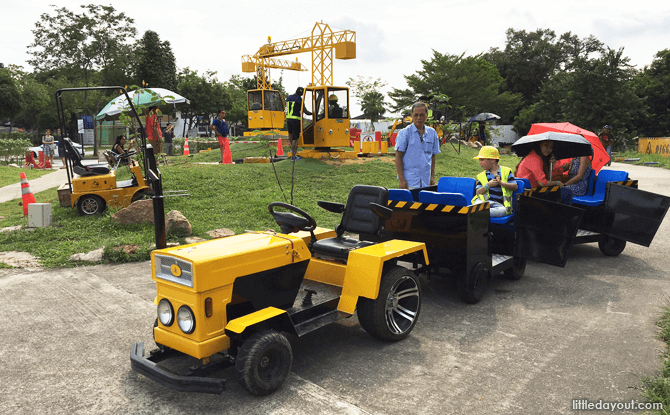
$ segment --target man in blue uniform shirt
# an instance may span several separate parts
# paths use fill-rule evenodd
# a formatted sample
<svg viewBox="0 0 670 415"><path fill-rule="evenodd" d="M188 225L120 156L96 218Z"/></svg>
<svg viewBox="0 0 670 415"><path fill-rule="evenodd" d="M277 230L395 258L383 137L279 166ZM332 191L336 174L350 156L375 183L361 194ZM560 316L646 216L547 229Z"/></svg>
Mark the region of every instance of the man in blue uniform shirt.
<svg viewBox="0 0 670 415"><path fill-rule="evenodd" d="M400 131L397 138L395 148L395 160L399 181L399 188L406 189L430 186L435 184L435 156L440 153L439 140L436 131L432 128L425 125L427 119L428 111L426 104L420 101L413 104L411 111L412 124Z"/></svg>

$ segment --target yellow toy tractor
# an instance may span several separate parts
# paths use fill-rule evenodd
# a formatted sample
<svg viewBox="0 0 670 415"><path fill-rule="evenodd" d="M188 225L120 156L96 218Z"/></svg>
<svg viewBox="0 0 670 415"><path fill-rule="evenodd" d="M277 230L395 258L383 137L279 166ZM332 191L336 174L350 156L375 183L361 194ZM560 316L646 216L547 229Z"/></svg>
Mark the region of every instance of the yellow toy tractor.
<svg viewBox="0 0 670 415"><path fill-rule="evenodd" d="M336 213L343 213L342 221L335 231L317 227L315 220L303 210L289 204L273 202L268 210L282 230L278 233L271 231L245 233L231 237L153 251L151 255L152 277L157 287L157 318L152 332L158 348L145 356L143 343L132 344L130 356L132 369L175 390L220 394L225 388L225 380L213 374L234 365L235 376L245 389L256 395L268 394L279 388L291 368L293 357L290 343L285 334L301 336L357 313L361 326L374 337L387 341L398 341L408 336L417 322L421 306L421 289L417 277L411 270L398 265L398 260L426 264L428 260L424 243L393 239L379 243L369 240L378 239L385 219L390 217L387 189L373 186L354 186L346 204L319 201L319 206ZM359 235L358 239L343 236L345 232ZM184 368L175 367L175 360L185 363Z"/></svg>
<svg viewBox="0 0 670 415"><path fill-rule="evenodd" d="M66 158L66 167L68 182L59 187L58 191L60 206L65 207L76 207L80 215L94 215L103 211L108 206L123 208L128 206L134 201L152 196L153 192L149 182L142 173L142 167L135 165L130 167L130 180L117 180L117 168L121 165L129 165L130 158L135 155L135 151L129 152L122 155L116 155L114 166L107 164L84 165L80 155L73 147L70 139L64 137L63 142ZM141 149L143 153L144 167L145 171L156 162L148 160L153 158L153 150L147 152L144 128L124 88L116 86L109 87L77 88L59 89L56 93L56 100L62 131L67 131L65 127L65 112L62 103L62 92L71 91L100 90L121 90L126 94L131 110L140 126Z"/></svg>

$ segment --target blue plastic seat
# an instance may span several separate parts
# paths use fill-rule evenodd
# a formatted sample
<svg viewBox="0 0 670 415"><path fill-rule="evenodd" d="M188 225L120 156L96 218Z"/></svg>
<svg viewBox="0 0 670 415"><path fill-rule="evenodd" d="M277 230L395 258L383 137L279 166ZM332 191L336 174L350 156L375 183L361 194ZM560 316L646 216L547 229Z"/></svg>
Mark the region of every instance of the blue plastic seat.
<svg viewBox="0 0 670 415"><path fill-rule="evenodd" d="M527 191L528 190L532 188L531 185L530 180L526 178L517 178L519 177L515 178L517 181L521 181L524 183L524 187Z"/></svg>
<svg viewBox="0 0 670 415"><path fill-rule="evenodd" d="M468 205L475 195L475 187L476 181L474 178L464 177L450 177L446 176L440 178L438 182L437 192L444 193L459 193L463 195L468 202Z"/></svg>
<svg viewBox="0 0 670 415"><path fill-rule="evenodd" d="M528 179L516 179L515 181L517 185L517 190L514 191L512 195L512 200L513 214L500 217L491 217L490 220L491 223L500 224L505 224L510 222L514 218L516 211L516 203L517 195L524 192L526 188L526 182L529 183Z"/></svg>
<svg viewBox="0 0 670 415"><path fill-rule="evenodd" d="M459 193L423 191L422 191L419 194L419 202L424 203L445 205L456 206L467 206L470 204L464 195Z"/></svg>
<svg viewBox="0 0 670 415"><path fill-rule="evenodd" d="M619 182L628 180L628 172L623 171L605 170L601 170L596 177L595 184L595 189L593 195L573 197L572 203L575 204L590 206L600 206L604 201L608 182Z"/></svg>
<svg viewBox="0 0 670 415"><path fill-rule="evenodd" d="M398 201L414 202L413 201L412 195L410 191L411 190L406 189L389 189L389 200Z"/></svg>

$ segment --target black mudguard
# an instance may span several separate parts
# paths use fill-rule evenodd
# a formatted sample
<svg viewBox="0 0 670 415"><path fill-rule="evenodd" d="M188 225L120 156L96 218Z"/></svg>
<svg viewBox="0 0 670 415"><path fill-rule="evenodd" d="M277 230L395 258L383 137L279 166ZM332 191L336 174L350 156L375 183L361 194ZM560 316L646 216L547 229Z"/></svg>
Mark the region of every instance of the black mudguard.
<svg viewBox="0 0 670 415"><path fill-rule="evenodd" d="M649 247L670 206L670 197L648 192L631 187L614 184L610 184L607 190L604 209L602 233L611 237L622 239L642 246Z"/></svg>
<svg viewBox="0 0 670 415"><path fill-rule="evenodd" d="M564 267L567 261L568 253L576 235L584 213L583 209L521 194L517 203L515 249L514 256L552 265Z"/></svg>

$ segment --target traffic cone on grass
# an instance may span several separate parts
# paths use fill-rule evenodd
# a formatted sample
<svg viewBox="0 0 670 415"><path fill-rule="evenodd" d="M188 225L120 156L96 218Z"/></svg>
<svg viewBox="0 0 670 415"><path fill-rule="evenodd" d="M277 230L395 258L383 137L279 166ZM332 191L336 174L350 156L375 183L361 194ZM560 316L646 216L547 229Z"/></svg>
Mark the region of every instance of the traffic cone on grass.
<svg viewBox="0 0 670 415"><path fill-rule="evenodd" d="M21 178L22 197L22 201L24 216L28 216L28 205L31 203L36 203L36 200L29 186L26 175L22 172L20 176Z"/></svg>
<svg viewBox="0 0 670 415"><path fill-rule="evenodd" d="M278 136L277 149L276 156L284 156L283 146L281 138L281 136Z"/></svg>
<svg viewBox="0 0 670 415"><path fill-rule="evenodd" d="M233 164L231 151L230 148L229 141L227 137L224 137L224 145L225 143L224 149L224 153L223 160L222 164Z"/></svg>
<svg viewBox="0 0 670 415"><path fill-rule="evenodd" d="M183 155L190 155L190 152L188 143L188 139L186 137L185 139L184 150Z"/></svg>

